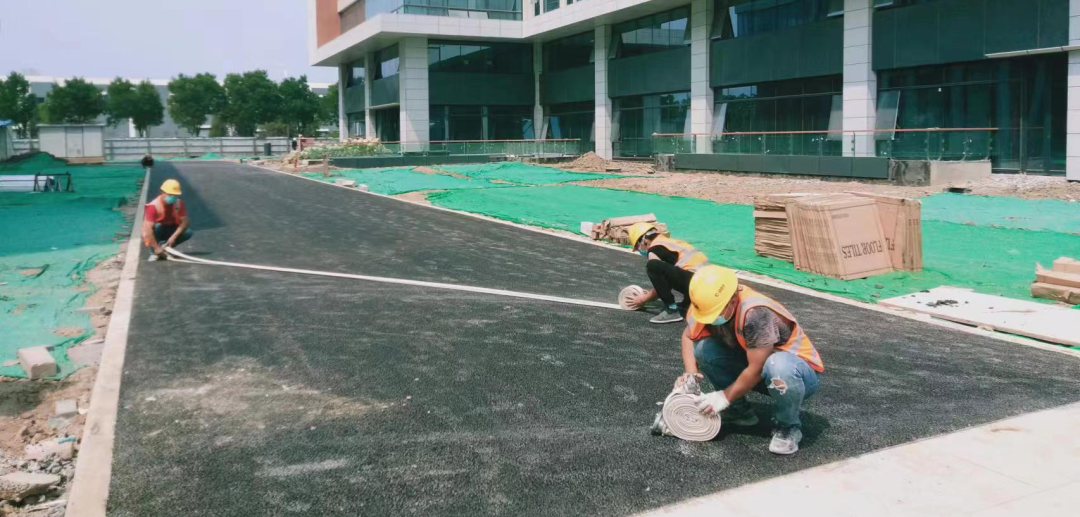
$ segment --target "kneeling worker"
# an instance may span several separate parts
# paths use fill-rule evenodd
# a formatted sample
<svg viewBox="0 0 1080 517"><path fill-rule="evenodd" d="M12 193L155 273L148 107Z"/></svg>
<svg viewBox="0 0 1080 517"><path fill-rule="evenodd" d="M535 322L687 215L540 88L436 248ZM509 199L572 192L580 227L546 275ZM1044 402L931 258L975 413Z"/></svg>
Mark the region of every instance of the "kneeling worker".
<svg viewBox="0 0 1080 517"><path fill-rule="evenodd" d="M769 450L777 454L794 454L802 437L800 426L800 410L803 400L817 392L824 367L818 352L790 312L781 304L745 285L740 285L734 271L723 267L711 265L702 268L694 275L689 287L691 304L687 317L687 327L682 336L682 356L686 373L677 380L677 385L702 372L717 391L699 396L698 409L707 414L724 412L724 424L755 425L758 420L743 397L752 389L772 397L775 427Z"/></svg>
<svg viewBox="0 0 1080 517"><path fill-rule="evenodd" d="M654 288L634 299L635 306L640 307L658 297L665 303L666 310L649 321L659 324L683 321L682 313L689 299L689 286L695 271L709 264L706 256L687 242L671 238L661 234L652 223L636 223L628 229L629 241L635 251L649 259L646 265L646 272ZM681 293L684 297L682 311L675 301L673 290Z"/></svg>
<svg viewBox="0 0 1080 517"><path fill-rule="evenodd" d="M168 179L161 185L161 194L145 206L142 233L144 242L151 252L150 261L154 261L167 258L164 247L173 247L191 238L193 232L189 228L189 220L185 206L180 199L181 189L179 182L174 179Z"/></svg>

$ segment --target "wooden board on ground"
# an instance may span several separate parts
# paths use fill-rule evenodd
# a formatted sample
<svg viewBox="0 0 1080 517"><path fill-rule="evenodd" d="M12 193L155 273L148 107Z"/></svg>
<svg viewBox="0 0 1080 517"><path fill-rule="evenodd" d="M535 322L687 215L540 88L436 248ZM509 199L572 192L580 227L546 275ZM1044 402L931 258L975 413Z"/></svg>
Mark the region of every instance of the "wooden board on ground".
<svg viewBox="0 0 1080 517"><path fill-rule="evenodd" d="M1074 274L1080 274L1080 261L1067 257L1060 257L1053 262L1053 270L1060 272Z"/></svg>
<svg viewBox="0 0 1080 517"><path fill-rule="evenodd" d="M926 291L883 300L879 305L931 315L932 317L1029 337L1050 342L1080 347L1080 311L1059 306L977 293L971 290L944 286Z"/></svg>

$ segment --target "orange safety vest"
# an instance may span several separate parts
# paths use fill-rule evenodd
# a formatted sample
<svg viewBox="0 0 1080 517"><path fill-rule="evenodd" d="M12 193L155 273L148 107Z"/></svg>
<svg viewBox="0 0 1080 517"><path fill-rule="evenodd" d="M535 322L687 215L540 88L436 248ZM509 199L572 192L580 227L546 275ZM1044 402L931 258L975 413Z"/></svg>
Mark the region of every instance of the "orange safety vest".
<svg viewBox="0 0 1080 517"><path fill-rule="evenodd" d="M709 264L708 260L704 253L694 247L685 241L670 238L663 235L658 235L648 247L660 246L674 253L678 256L675 266L690 272L695 272L700 268Z"/></svg>
<svg viewBox="0 0 1080 517"><path fill-rule="evenodd" d="M146 205L148 206L153 205L155 208L156 216L153 222L155 223L159 223L165 220L167 214L165 210L171 210L172 219L178 224L180 223L180 219L179 212L182 206L182 201L178 199L174 205L166 205L164 202L164 195L160 195ZM148 246L152 246L150 239L144 237L144 243Z"/></svg>
<svg viewBox="0 0 1080 517"><path fill-rule="evenodd" d="M739 305L735 314L734 329L737 340L742 347L746 350L746 342L743 334L745 317L749 310L758 307L767 307L792 325L791 335L787 342L774 348L794 353L805 361L817 372L824 372L824 366L818 352L795 319L787 309L778 302L744 285L739 287Z"/></svg>

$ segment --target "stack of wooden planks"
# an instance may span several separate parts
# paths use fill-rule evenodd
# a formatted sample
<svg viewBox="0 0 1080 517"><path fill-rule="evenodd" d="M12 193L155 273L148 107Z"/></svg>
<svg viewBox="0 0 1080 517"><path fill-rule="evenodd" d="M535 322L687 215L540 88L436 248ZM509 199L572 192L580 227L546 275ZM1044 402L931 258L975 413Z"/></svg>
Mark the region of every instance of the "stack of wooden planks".
<svg viewBox="0 0 1080 517"><path fill-rule="evenodd" d="M1036 280L1031 287L1032 297L1056 300L1070 304L1080 304L1080 261L1067 257L1061 257L1053 262L1053 267L1050 271L1036 263Z"/></svg>

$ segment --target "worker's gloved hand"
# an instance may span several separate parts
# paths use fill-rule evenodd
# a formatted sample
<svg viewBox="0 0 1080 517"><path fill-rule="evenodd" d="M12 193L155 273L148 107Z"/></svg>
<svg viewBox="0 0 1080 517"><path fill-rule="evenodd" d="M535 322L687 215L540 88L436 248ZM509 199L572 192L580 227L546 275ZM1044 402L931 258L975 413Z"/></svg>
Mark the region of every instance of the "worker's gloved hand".
<svg viewBox="0 0 1080 517"><path fill-rule="evenodd" d="M718 414L729 407L730 403L725 395L722 391L717 391L696 397L696 405L699 411L707 415Z"/></svg>
<svg viewBox="0 0 1080 517"><path fill-rule="evenodd" d="M690 378L694 378L699 385L704 378L702 374L698 373L690 374L692 373L684 373L677 378L674 385L673 390L677 391L682 389L683 387Z"/></svg>

